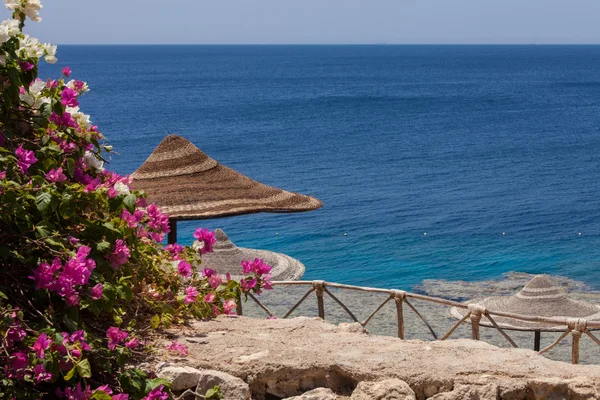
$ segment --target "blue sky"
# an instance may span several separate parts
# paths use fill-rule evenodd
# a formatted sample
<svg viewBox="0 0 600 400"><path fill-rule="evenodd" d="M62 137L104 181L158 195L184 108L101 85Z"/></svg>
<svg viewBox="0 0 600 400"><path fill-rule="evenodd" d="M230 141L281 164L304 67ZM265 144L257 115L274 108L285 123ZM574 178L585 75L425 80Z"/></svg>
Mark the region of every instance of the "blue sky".
<svg viewBox="0 0 600 400"><path fill-rule="evenodd" d="M600 43L600 0L294 0L171 0L167 1L147 0L45 0L41 14L44 19L40 25L29 23L27 30L44 41L62 44L128 44L132 43L239 44L334 43L350 44L389 43ZM4 20L9 14L4 9L0 15Z"/></svg>

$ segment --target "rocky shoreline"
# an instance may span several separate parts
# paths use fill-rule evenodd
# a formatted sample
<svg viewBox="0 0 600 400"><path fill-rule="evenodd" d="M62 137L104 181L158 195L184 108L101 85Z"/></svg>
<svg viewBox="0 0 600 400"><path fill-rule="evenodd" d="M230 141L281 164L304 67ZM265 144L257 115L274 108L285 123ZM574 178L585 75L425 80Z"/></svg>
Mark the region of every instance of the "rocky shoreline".
<svg viewBox="0 0 600 400"><path fill-rule="evenodd" d="M520 400L557 399L600 399L600 366L570 364L550 360L530 350L501 348L482 342L465 339L430 342L415 340L400 340L392 337L369 335L357 324L334 325L315 318L302 317L283 320L271 320L242 317L220 317L214 320L196 323L183 329L170 331L169 341L174 339L189 346L189 355L184 358L173 358L165 355L157 374L173 381L179 376L175 373L167 374L165 368L188 368L186 385L176 385L179 390L191 389L192 394L198 384L209 385L220 381L226 400L271 400L295 398L307 400L330 399L432 399L437 400L470 399L503 399Z"/></svg>
<svg viewBox="0 0 600 400"><path fill-rule="evenodd" d="M437 280L426 280L412 291L437 297L459 301L481 297L513 294L525 285L534 275L513 272L505 275L500 279L496 280L476 282L453 282ZM356 316L360 321L364 321L388 296L384 294L370 293L330 289ZM278 317L282 317L305 294L309 287L287 286L276 286L274 290L265 292L258 298ZM450 315L449 307L418 300L409 300L426 319L440 338L458 321ZM391 301L370 321L366 328L371 334L397 337L397 319L395 305ZM600 293L592 290L583 283L566 278L557 277L557 281L568 291L570 297L600 304ZM406 339L434 340L426 325L406 306L404 313ZM581 364L597 364L600 359L600 346L585 336L580 343ZM331 299L325 296L325 320L336 324L353 322L343 309ZM560 361L571 361L571 343L569 339L565 339L555 348L544 355L550 359ZM481 328L481 340L499 347L510 348L510 344L493 328ZM318 316L316 294L311 294L305 301L290 317L301 316ZM506 331L521 349L533 349L534 332ZM243 304L243 315L266 319L266 313L250 299ZM470 324L462 324L450 337L454 339L471 337ZM560 336L560 333L542 333L541 348L549 345Z"/></svg>

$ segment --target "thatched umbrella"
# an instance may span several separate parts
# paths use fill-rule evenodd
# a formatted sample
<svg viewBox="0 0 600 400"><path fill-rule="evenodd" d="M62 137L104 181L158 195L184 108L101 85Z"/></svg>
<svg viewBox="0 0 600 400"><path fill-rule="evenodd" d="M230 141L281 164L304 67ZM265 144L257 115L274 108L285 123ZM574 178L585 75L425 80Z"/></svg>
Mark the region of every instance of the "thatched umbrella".
<svg viewBox="0 0 600 400"><path fill-rule="evenodd" d="M269 251L246 248L236 246L221 229L216 229L215 234L216 242L213 246L213 252L202 255L202 265L213 269L218 273L222 275L229 273L236 279L242 276L241 261L246 260L262 259L267 264L272 266L270 274L272 280L299 280L304 273L305 269L304 265L297 260L284 254Z"/></svg>
<svg viewBox="0 0 600 400"><path fill-rule="evenodd" d="M600 320L600 306L593 304L568 298L561 287L548 275L537 275L516 294L509 296L496 296L471 300L467 303L474 303L482 305L491 311L497 311L525 315L532 315L546 317L580 318L590 320ZM534 349L539 352L540 346L541 332L556 332L565 330L565 326L558 326L547 323L524 321L506 317L494 316L494 320L504 329L520 331L535 331ZM453 307L450 314L457 319L462 319L468 310ZM494 327L487 320L481 319L480 324L489 327Z"/></svg>
<svg viewBox="0 0 600 400"><path fill-rule="evenodd" d="M132 175L133 180L132 185L135 189L145 191L151 201L156 203L170 218L169 244L176 242L176 220L205 219L262 212L282 213L308 211L320 208L323 204L316 198L268 186L253 180L244 175L213 160L185 138L174 135L168 135L161 142L144 163Z"/></svg>

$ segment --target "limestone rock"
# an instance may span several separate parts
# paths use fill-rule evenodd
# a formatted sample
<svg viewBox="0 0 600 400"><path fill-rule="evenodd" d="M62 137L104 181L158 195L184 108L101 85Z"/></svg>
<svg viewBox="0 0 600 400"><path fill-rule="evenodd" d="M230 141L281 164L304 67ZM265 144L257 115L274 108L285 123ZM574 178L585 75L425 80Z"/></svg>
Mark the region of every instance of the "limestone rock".
<svg viewBox="0 0 600 400"><path fill-rule="evenodd" d="M164 363L158 367L156 374L160 378L165 379L172 383L172 391L180 391L196 387L200 378L201 372L197 369L185 366L177 366L172 364Z"/></svg>
<svg viewBox="0 0 600 400"><path fill-rule="evenodd" d="M415 400L416 398L414 392L407 383L399 379L393 378L375 382L360 382L352 394L351 400Z"/></svg>
<svg viewBox="0 0 600 400"><path fill-rule="evenodd" d="M368 334L368 333L367 329L363 327L360 323L343 323L339 324L338 329L340 332L351 333Z"/></svg>
<svg viewBox="0 0 600 400"><path fill-rule="evenodd" d="M529 380L528 385L532 390L535 400L560 400L569 398L568 393L568 382L557 378L551 377L553 378L540 378Z"/></svg>
<svg viewBox="0 0 600 400"><path fill-rule="evenodd" d="M496 400L499 398L498 393L498 386L494 384L490 384L482 386L477 386L459 385L450 392L439 393L429 398L431 400Z"/></svg>
<svg viewBox="0 0 600 400"><path fill-rule="evenodd" d="M197 393L203 394L215 386L219 386L224 399L231 400L250 400L251 393L248 385L241 379L223 372L212 370L203 370L199 372L199 378L197 382Z"/></svg>
<svg viewBox="0 0 600 400"><path fill-rule="evenodd" d="M337 398L336 394L332 390L328 388L317 388L310 391L306 392L301 395L293 397L290 397L284 400L336 400Z"/></svg>

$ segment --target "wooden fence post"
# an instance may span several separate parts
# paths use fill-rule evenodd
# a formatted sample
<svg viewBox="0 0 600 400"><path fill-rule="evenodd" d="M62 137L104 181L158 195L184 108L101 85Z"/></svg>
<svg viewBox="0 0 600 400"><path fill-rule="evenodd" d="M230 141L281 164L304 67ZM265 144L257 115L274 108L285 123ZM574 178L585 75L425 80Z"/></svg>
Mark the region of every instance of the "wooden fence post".
<svg viewBox="0 0 600 400"><path fill-rule="evenodd" d="M405 326L403 316L403 303L405 298L406 292L398 290L393 290L392 293L394 300L396 304L397 315L398 331L398 337L404 341L405 335Z"/></svg>
<svg viewBox="0 0 600 400"><path fill-rule="evenodd" d="M313 287L315 290L317 296L318 306L318 314L319 318L324 319L325 319L324 304L323 297L324 291L325 281L319 280L321 281L313 281Z"/></svg>
<svg viewBox="0 0 600 400"><path fill-rule="evenodd" d="M487 312L486 308L480 305L476 304L468 304L468 308L471 313L470 317L471 321L472 333L472 340L480 340L480 322L482 315Z"/></svg>

